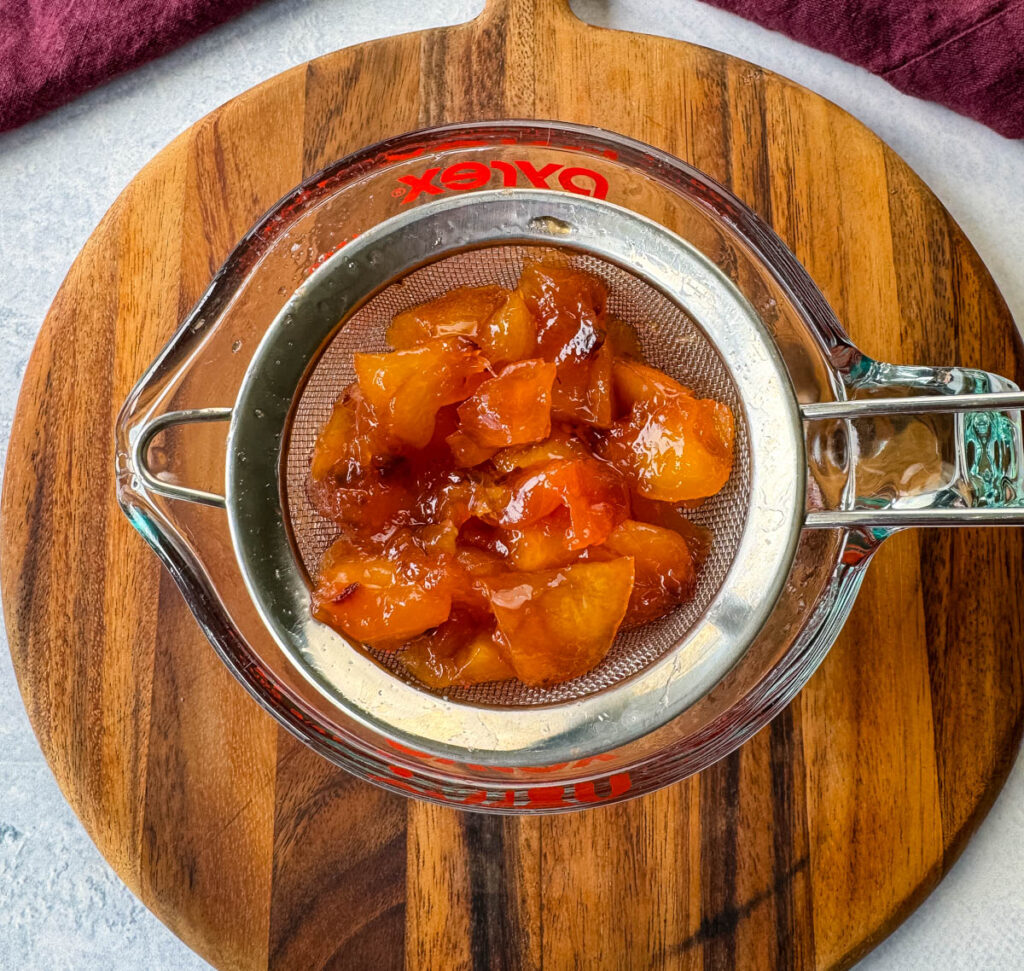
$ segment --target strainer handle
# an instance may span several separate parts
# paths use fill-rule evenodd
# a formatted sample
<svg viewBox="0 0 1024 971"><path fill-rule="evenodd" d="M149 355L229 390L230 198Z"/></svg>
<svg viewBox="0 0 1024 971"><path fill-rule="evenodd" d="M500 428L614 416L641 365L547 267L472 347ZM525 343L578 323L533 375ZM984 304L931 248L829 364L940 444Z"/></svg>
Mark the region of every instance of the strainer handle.
<svg viewBox="0 0 1024 971"><path fill-rule="evenodd" d="M876 508L812 510L806 513L805 525L814 528L845 528L878 527L883 529L922 526L1024 525L1024 471L1021 467L1021 427L1019 417L1013 423L1015 434L1013 464L1018 484L1016 494L1007 501L969 507L940 505L918 508ZM805 404L800 407L803 421L834 420L850 420L870 417L933 414L962 414L976 412L1024 412L1024 391L1000 391L957 394L888 398L873 398Z"/></svg>
<svg viewBox="0 0 1024 971"><path fill-rule="evenodd" d="M144 423L140 429L132 450L132 459L135 472L149 490L167 498L178 499L221 508L226 508L226 498L220 494L178 485L158 478L149 467L148 460L149 448L156 435L166 429L177 425L211 421L229 421L232 416L232 409L223 407L206 408L172 411L159 415Z"/></svg>
<svg viewBox="0 0 1024 971"><path fill-rule="evenodd" d="M980 411L1011 411L1024 410L1024 391L990 392L956 395L938 395L892 398L875 398L802 404L800 410L804 420L847 419L888 415L903 415L937 413L962 413Z"/></svg>

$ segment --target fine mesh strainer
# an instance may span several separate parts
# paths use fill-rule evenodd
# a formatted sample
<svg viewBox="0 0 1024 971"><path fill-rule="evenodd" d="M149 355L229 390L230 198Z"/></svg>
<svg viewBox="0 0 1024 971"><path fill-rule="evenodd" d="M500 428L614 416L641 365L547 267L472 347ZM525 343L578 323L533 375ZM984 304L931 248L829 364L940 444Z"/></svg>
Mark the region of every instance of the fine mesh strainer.
<svg viewBox="0 0 1024 971"><path fill-rule="evenodd" d="M497 764L518 765L588 756L654 729L704 693L730 668L760 628L780 590L802 521L804 467L799 415L783 364L769 336L737 289L704 257L660 226L618 206L559 193L509 190L454 198L388 219L353 242L321 267L280 312L253 357L232 412L228 443L226 505L237 557L254 602L280 644L337 704L397 737L445 755L470 751ZM696 389L726 401L734 409L738 429L735 470L727 488L701 508L697 517L715 532L714 546L694 602L663 620L620 637L606 661L588 675L552 689L530 688L511 682L438 694L403 679L393 657L353 650L339 634L309 617L309 576L334 532L310 507L305 489L313 437L351 373L353 351L384 348L383 332L394 313L464 283L514 285L530 248L556 246L563 258L608 280L613 309L636 327L649 359Z"/></svg>
<svg viewBox="0 0 1024 971"><path fill-rule="evenodd" d="M1021 396L1009 379L971 368L894 365L871 360L852 344L808 274L769 227L721 186L677 158L614 133L559 122L497 121L446 126L399 136L343 158L287 194L239 243L206 293L134 388L117 419L116 474L120 506L165 563L207 636L235 677L281 724L317 752L365 780L423 798L495 813L564 811L650 792L708 766L757 732L806 683L844 624L871 555L890 531L907 525L1022 522ZM304 483L312 434L350 373L352 350L377 347L390 314L459 283L514 283L523 259L542 249L608 279L615 310L638 329L647 358L700 391L729 402L738 421L737 467L727 489L691 515L714 529L715 549L694 604L617 642L606 663L586 678L541 693L510 684L437 694L405 681L389 656L361 653L309 617L308 572L332 532L306 505Z"/></svg>
<svg viewBox="0 0 1024 971"><path fill-rule="evenodd" d="M511 289L517 283L524 261L532 258L572 265L607 281L610 311L635 326L646 360L693 388L699 395L725 401L739 417L735 469L725 489L688 515L696 522L711 529L716 539L699 581L695 598L666 618L620 635L606 661L583 677L549 688L529 687L515 680L448 690L451 698L488 704L523 705L574 700L610 686L643 669L672 646L694 624L718 592L736 552L745 522L749 488L749 462L745 429L736 389L726 368L708 340L675 302L636 275L594 254L515 245L501 245L444 256L385 287L349 317L316 359L293 408L284 460L285 516L303 567L313 577L322 554L337 534L336 525L317 514L307 495L311 453L317 433L327 419L340 390L354 379L353 353L386 350L385 329L396 314L458 287L498 284ZM378 662L402 678L404 669L395 653L370 651Z"/></svg>

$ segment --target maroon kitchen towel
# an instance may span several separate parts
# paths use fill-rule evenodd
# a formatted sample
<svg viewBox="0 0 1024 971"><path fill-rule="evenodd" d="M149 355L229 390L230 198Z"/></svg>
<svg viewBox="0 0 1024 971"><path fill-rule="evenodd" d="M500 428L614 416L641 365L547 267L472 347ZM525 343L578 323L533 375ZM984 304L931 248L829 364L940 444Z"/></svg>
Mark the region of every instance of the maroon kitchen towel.
<svg viewBox="0 0 1024 971"><path fill-rule="evenodd" d="M1024 0L706 0L715 5L865 67L907 93L939 102L985 123L1009 138L1024 138ZM20 125L114 75L147 61L256 4L260 0L0 0L0 131Z"/></svg>
<svg viewBox="0 0 1024 971"><path fill-rule="evenodd" d="M940 103L980 121L1008 138L1024 138L1024 0L705 0L712 4L869 69L903 92Z"/></svg>
<svg viewBox="0 0 1024 971"><path fill-rule="evenodd" d="M259 0L0 0L0 131L11 129L65 102L105 80L168 51L253 5Z"/></svg>

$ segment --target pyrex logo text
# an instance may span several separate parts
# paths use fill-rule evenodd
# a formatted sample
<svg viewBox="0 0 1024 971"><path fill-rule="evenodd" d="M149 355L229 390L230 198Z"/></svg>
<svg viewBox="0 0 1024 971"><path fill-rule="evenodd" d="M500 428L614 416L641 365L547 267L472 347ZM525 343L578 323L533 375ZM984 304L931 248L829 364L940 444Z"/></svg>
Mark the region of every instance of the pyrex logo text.
<svg viewBox="0 0 1024 971"><path fill-rule="evenodd" d="M557 175L557 186L568 192L605 199L610 188L607 179L599 173L585 167L566 167L557 163L548 163L538 169L528 160L503 161L494 159L488 164L478 161L467 161L453 164L445 168L436 167L427 169L420 175L404 175L398 179L407 189L397 188L395 194L404 193L401 205L414 201L423 194L437 195L447 191L465 191L482 188L499 175L502 187L513 187L520 184L520 176L524 176L528 185L538 188L556 188L548 180Z"/></svg>

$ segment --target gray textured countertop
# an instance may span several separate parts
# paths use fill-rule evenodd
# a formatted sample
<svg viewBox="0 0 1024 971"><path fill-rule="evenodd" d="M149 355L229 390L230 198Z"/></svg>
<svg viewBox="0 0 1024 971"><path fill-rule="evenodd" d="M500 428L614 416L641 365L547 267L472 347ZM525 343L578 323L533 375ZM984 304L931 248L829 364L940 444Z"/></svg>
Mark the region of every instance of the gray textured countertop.
<svg viewBox="0 0 1024 971"><path fill-rule="evenodd" d="M105 210L136 171L171 138L220 103L280 70L335 49L394 32L465 21L480 9L482 0L429 0L415 5L399 0L271 0L242 18L22 129L0 136L0 444L5 451L19 385L40 322L70 263ZM185 970L207 967L136 901L101 858L64 801L40 753L21 704L7 651L0 649L0 967L28 971ZM575 0L574 9L584 19L604 26L669 35L723 50L785 74L843 106L874 129L920 173L961 224L996 278L1019 324L1024 319L1024 142L1011 142L940 107L903 96L870 74L691 0L651 4L643 0ZM860 966L866 969L1019 969L1024 963L1024 771L1019 761L993 810L946 880L915 914Z"/></svg>

